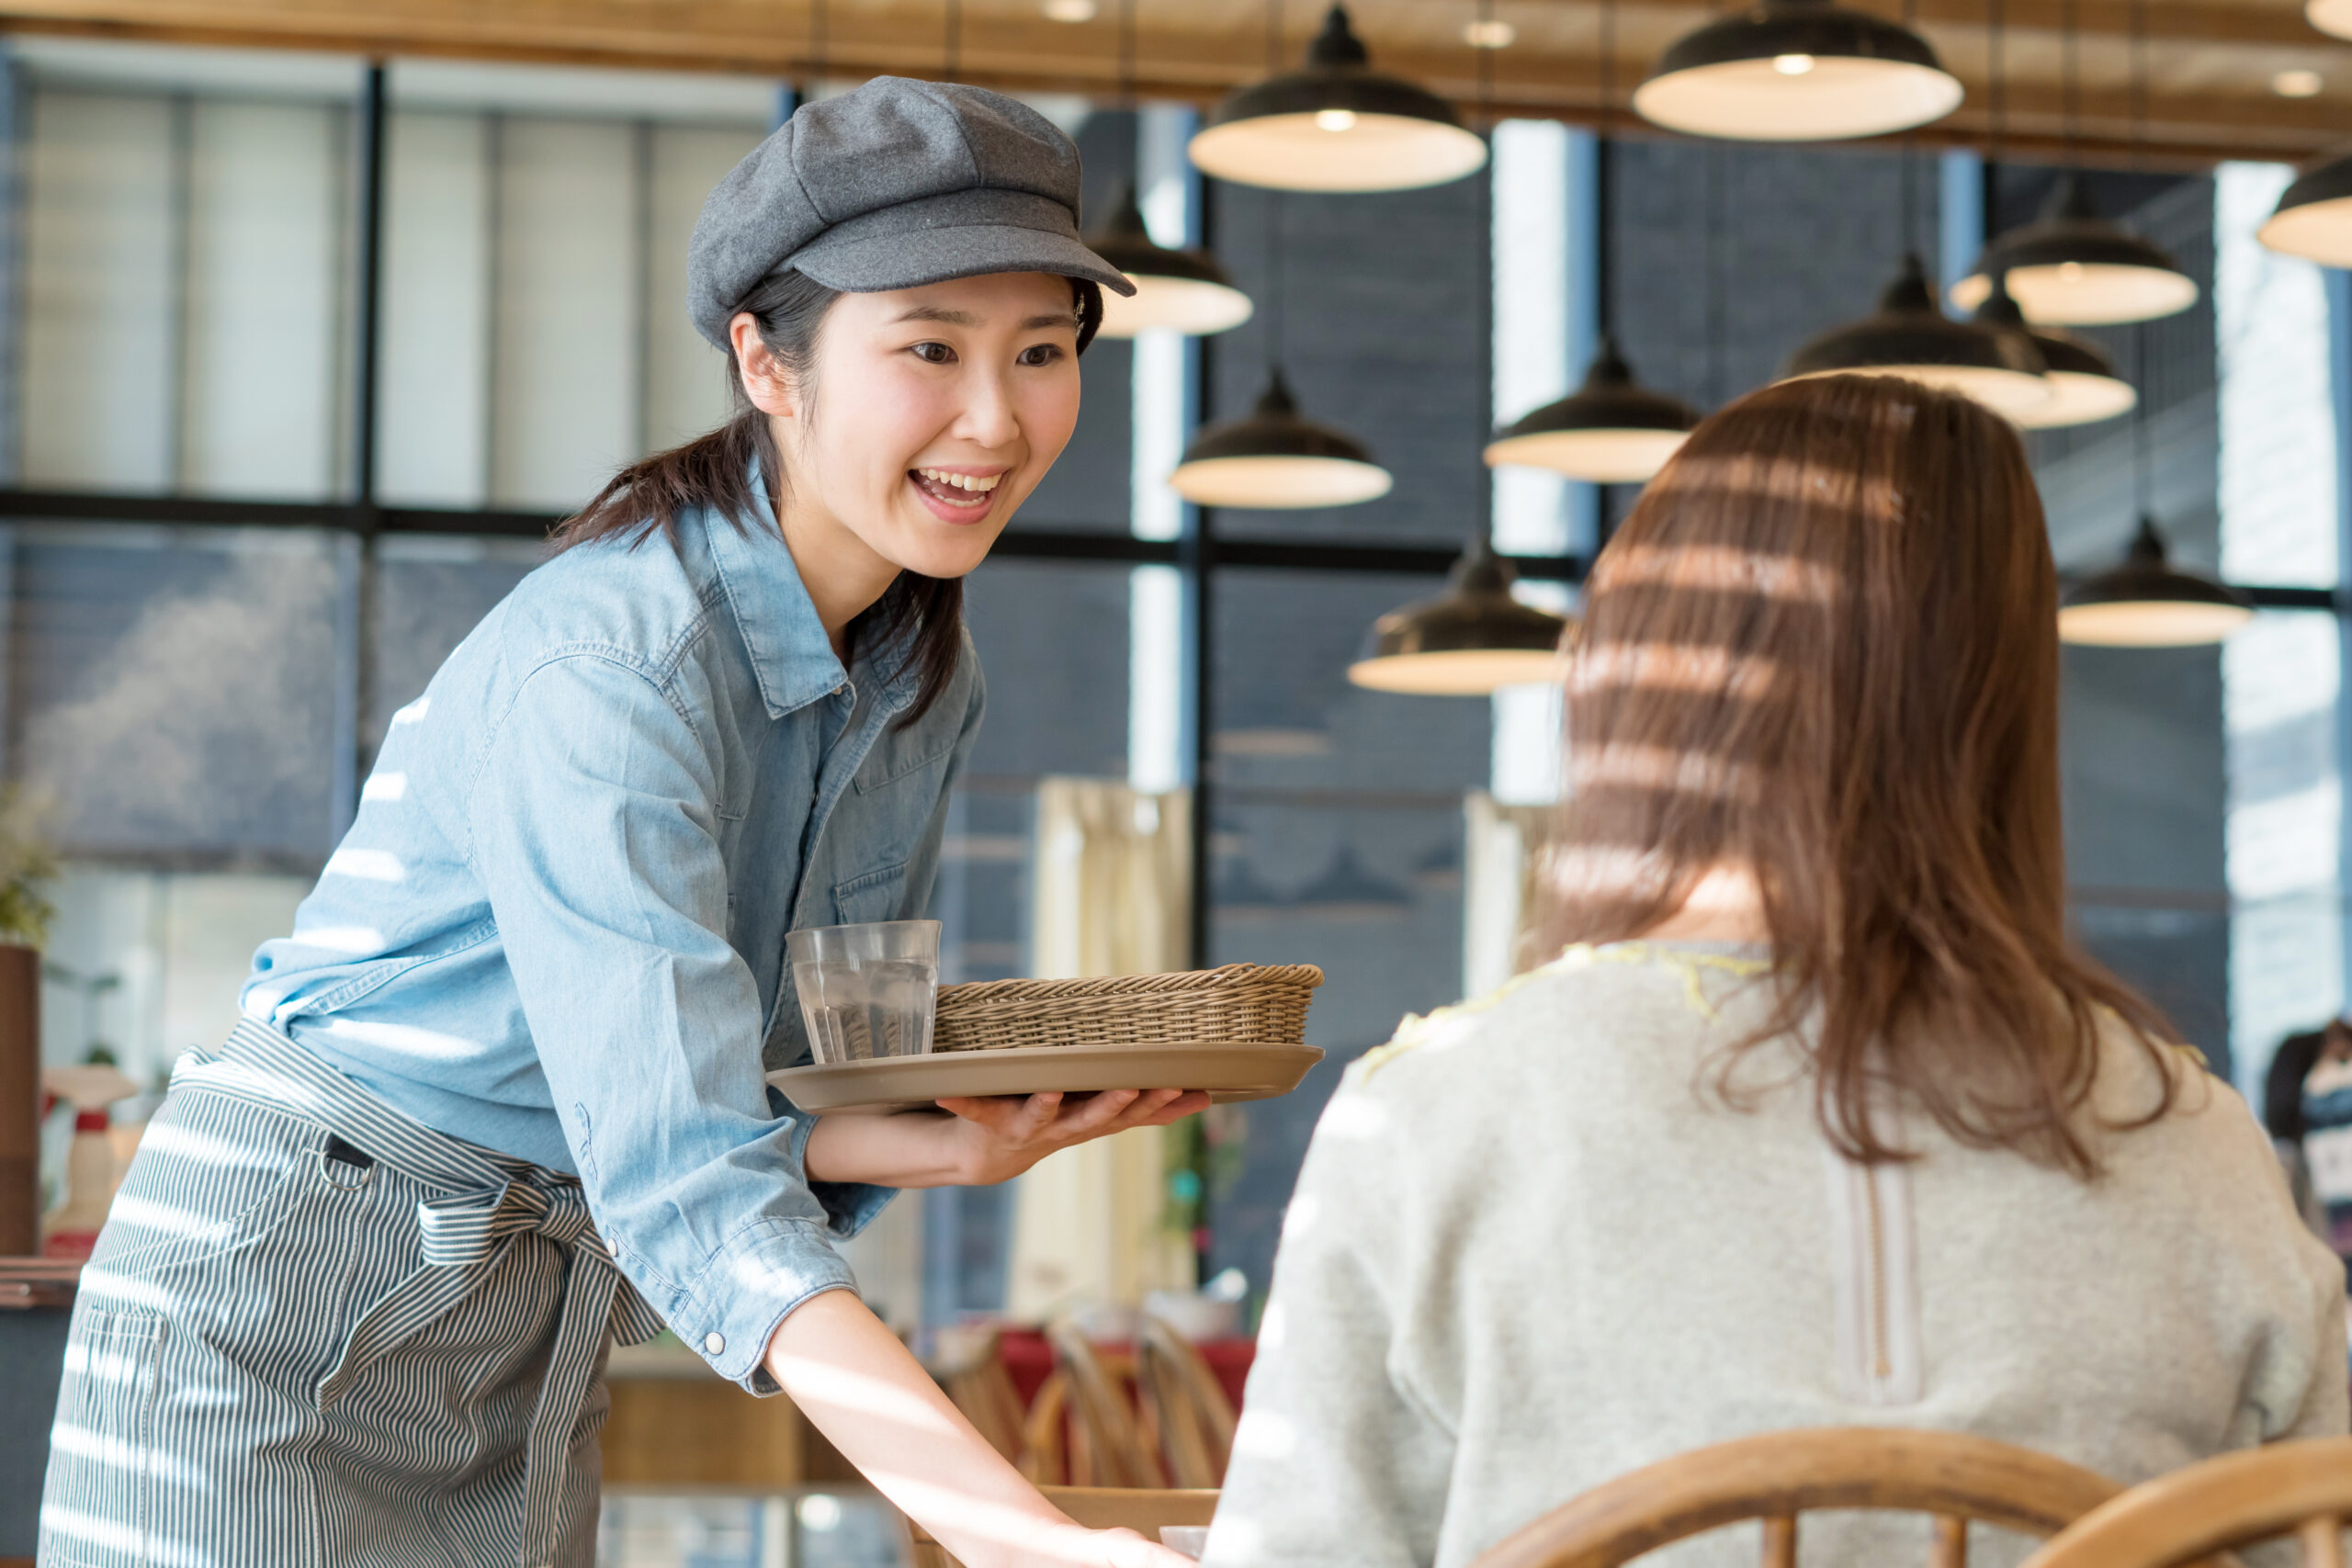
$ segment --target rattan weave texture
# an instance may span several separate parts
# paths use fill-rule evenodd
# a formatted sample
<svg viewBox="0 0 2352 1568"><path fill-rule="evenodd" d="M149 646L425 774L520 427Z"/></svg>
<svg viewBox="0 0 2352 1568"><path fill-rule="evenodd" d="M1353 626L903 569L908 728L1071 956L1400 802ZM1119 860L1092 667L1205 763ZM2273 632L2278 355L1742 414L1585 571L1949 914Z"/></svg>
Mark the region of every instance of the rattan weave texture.
<svg viewBox="0 0 2352 1568"><path fill-rule="evenodd" d="M945 986L939 990L933 1050L939 1052L1101 1044L1295 1044L1303 1042L1305 1019L1323 973L1314 965L1261 966L1245 964L1196 972L1061 980L1015 979Z"/></svg>

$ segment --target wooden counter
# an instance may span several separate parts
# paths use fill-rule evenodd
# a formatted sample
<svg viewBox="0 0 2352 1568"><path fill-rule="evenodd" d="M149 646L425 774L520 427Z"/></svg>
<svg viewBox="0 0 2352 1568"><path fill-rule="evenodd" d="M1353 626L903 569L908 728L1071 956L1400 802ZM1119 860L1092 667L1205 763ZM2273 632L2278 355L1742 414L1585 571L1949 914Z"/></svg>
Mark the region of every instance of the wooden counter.
<svg viewBox="0 0 2352 1568"><path fill-rule="evenodd" d="M664 1341L614 1352L607 1372L612 1408L603 1434L604 1478L607 1485L764 1488L858 1481L855 1472L786 1397L758 1398L718 1378L689 1348Z"/></svg>

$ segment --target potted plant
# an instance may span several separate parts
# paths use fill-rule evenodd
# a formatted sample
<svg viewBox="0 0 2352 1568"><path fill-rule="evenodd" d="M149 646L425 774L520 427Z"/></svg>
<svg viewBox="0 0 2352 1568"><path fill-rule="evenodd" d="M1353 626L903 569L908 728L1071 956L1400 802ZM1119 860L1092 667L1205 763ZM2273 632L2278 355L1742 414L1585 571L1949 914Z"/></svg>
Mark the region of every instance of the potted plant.
<svg viewBox="0 0 2352 1568"><path fill-rule="evenodd" d="M55 912L43 886L58 874L58 862L40 829L40 811L18 786L0 787L0 1256L26 1256L37 1252L40 1201L40 952Z"/></svg>

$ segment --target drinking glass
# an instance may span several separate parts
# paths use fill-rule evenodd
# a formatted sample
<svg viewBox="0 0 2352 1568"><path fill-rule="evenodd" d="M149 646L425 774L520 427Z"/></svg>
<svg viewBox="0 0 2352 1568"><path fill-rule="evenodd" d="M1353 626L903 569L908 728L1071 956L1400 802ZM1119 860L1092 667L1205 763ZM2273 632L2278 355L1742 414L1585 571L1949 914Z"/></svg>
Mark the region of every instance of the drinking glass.
<svg viewBox="0 0 2352 1568"><path fill-rule="evenodd" d="M786 939L799 1005L817 1064L825 1065L922 1055L931 1051L936 1002L940 921L910 919L792 931Z"/></svg>

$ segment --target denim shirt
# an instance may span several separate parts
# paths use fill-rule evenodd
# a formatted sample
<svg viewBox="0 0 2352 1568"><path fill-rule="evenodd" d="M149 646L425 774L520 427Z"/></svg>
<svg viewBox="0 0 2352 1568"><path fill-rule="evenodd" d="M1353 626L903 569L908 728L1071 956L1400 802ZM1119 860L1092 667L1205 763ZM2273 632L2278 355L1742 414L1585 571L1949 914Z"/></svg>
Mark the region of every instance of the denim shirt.
<svg viewBox="0 0 2352 1568"><path fill-rule="evenodd" d="M831 1242L854 1235L891 1196L888 1190L810 1182L803 1160L813 1121L771 1095L762 1075L808 1054L783 947L788 929L922 916L940 853L946 793L968 754L983 708L983 682L967 637L951 683L922 719L899 727L920 682L890 649L841 666L775 521L764 506L745 533L708 510L682 518L674 549L658 537L576 547L531 573L452 653L421 697L395 714L355 820L285 937L261 946L240 1002L383 1100L437 1131L581 1178L600 1232L634 1286L719 1373L757 1393L775 1392L759 1359L782 1318L814 1293L855 1285Z"/></svg>

